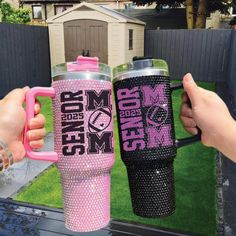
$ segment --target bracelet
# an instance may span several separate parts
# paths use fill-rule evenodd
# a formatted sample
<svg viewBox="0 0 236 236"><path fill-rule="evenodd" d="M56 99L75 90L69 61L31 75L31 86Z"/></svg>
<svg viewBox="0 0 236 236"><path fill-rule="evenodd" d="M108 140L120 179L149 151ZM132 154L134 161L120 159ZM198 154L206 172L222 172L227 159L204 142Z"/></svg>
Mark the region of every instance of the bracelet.
<svg viewBox="0 0 236 236"><path fill-rule="evenodd" d="M0 154L0 173L5 169L4 162L2 154Z"/></svg>
<svg viewBox="0 0 236 236"><path fill-rule="evenodd" d="M13 155L12 154L5 143L5 141L4 143L1 139L0 142L0 147L2 147L2 148L5 152L5 154L6 158L5 157L4 159L4 155L0 153L0 173L2 172L9 167L14 163ZM5 162L5 158L6 160L7 158L7 163Z"/></svg>

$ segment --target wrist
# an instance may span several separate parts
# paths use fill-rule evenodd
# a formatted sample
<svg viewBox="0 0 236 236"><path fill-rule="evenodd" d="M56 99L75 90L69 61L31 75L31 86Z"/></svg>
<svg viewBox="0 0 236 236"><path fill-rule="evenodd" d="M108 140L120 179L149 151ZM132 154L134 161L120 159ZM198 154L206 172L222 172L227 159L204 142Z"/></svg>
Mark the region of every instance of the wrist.
<svg viewBox="0 0 236 236"><path fill-rule="evenodd" d="M8 133L3 129L0 128L0 140L3 141L7 146L11 141L11 140Z"/></svg>
<svg viewBox="0 0 236 236"><path fill-rule="evenodd" d="M11 152L8 148L7 144L2 140L0 140L0 172L4 171L6 169L11 166L14 162L14 160Z"/></svg>
<svg viewBox="0 0 236 236"><path fill-rule="evenodd" d="M236 132L236 122L232 117L231 120L226 123L224 127L222 127L222 131L220 137L222 138L219 140L219 144L220 146L222 145L222 141L229 143L228 142L230 143L231 139L233 142L235 138L234 139Z"/></svg>
<svg viewBox="0 0 236 236"><path fill-rule="evenodd" d="M215 143L214 147L216 148L225 155L229 157L231 159L236 160L236 148L235 150L236 144L236 122L233 118L224 126L219 134L219 137Z"/></svg>

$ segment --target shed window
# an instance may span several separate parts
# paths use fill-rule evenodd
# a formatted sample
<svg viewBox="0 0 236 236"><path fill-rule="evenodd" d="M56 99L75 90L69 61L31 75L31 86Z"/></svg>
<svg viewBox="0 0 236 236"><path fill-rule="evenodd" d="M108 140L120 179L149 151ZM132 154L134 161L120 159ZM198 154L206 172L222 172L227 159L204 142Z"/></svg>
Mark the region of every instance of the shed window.
<svg viewBox="0 0 236 236"><path fill-rule="evenodd" d="M35 19L42 19L42 6L40 5L32 5L32 18Z"/></svg>
<svg viewBox="0 0 236 236"><path fill-rule="evenodd" d="M129 50L133 50L133 29L129 29Z"/></svg>

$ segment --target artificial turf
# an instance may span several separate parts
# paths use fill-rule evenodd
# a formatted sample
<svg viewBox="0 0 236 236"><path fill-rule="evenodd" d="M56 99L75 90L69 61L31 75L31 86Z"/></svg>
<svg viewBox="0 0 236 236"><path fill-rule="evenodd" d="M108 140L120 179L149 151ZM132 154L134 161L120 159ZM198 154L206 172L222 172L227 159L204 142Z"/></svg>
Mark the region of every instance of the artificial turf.
<svg viewBox="0 0 236 236"><path fill-rule="evenodd" d="M211 148L206 148L200 143L184 147L178 150L178 154L174 164L175 168L176 205L176 212L171 216L160 219L148 219L137 216L133 214L131 205L126 170L120 158L119 149L117 128L115 119L115 155L116 161L111 174L112 181L111 188L111 214L113 218L135 222L191 232L200 235L204 235L211 236L216 235L216 213L215 190L216 185L215 176L215 158L216 151ZM16 196L16 200L54 207L62 207L62 201L59 174L55 166L46 171L39 177ZM183 129L178 117L181 101L181 91L175 91L172 97L175 120L176 134L177 138L189 135ZM40 98L42 105L42 112L46 117L48 121L46 127L47 131L53 130L52 121L51 104L49 100L44 98ZM201 83L201 86L210 89L214 89L213 85Z"/></svg>

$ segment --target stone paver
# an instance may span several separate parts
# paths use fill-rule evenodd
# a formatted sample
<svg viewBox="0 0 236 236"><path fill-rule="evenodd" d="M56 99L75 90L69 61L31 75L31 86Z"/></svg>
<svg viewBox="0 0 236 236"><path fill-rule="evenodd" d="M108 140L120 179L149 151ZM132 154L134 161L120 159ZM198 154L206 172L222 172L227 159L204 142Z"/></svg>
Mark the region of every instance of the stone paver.
<svg viewBox="0 0 236 236"><path fill-rule="evenodd" d="M25 158L24 160L20 162L15 164L10 168L1 174L0 175L0 197L3 198L13 197L20 189L31 181L43 171L49 167L52 163L51 162L43 161L38 161ZM48 133L46 137L45 138L45 143L44 147L41 151L50 151L54 149L53 137L53 133Z"/></svg>

